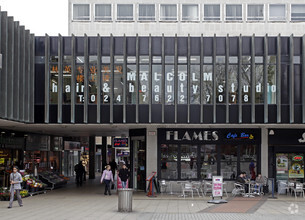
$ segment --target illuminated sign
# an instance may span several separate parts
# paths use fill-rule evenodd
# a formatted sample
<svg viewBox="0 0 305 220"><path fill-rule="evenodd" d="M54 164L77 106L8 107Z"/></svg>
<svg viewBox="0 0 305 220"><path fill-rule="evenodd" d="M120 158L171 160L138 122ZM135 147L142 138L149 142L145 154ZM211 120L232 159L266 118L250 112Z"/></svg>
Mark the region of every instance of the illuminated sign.
<svg viewBox="0 0 305 220"><path fill-rule="evenodd" d="M128 138L114 138L114 147L128 147Z"/></svg>
<svg viewBox="0 0 305 220"><path fill-rule="evenodd" d="M226 136L227 139L236 139L234 140L243 139L250 139L250 140L254 139L254 138L253 134L245 133L246 132L243 132L239 133L228 133Z"/></svg>
<svg viewBox="0 0 305 220"><path fill-rule="evenodd" d="M293 161L302 161L303 160L303 156L299 155L297 155L293 157Z"/></svg>

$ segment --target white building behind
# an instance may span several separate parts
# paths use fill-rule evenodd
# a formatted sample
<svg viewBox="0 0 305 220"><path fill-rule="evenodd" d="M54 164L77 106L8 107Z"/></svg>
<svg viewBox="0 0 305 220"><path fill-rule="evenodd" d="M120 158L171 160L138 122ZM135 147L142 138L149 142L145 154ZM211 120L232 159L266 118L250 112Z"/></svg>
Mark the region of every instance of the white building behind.
<svg viewBox="0 0 305 220"><path fill-rule="evenodd" d="M179 36L185 36L189 34L192 36L198 36L202 34L205 36L210 36L215 34L218 36L235 36L240 34L245 35L250 35L254 34L258 36L267 34L272 36L280 34L300 36L305 34L305 1L295 0L216 0L212 1L206 0L194 0L190 1L184 0L171 1L155 0L153 1L145 0L69 0L69 34L73 34L77 36L83 36L85 33L90 36L95 36L98 34L105 36L112 34L116 36L127 35L135 35L137 32L140 36L155 35L159 35L172 36L176 34Z"/></svg>

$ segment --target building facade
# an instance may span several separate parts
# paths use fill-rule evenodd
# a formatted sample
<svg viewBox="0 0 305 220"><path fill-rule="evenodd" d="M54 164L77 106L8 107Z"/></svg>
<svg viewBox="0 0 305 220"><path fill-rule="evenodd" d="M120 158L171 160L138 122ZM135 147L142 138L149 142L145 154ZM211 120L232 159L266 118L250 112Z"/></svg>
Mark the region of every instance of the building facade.
<svg viewBox="0 0 305 220"><path fill-rule="evenodd" d="M101 153L104 162L110 162L105 157L113 154L116 159L123 158L130 162L132 173L131 186L139 190L146 190L145 177L156 170L158 178L175 181L188 179L195 180L211 179L213 175L221 175L231 183L241 171L245 171L250 175L253 171L278 180L296 178L304 182L305 134L305 39L302 20L295 21L290 18L302 19L302 5L296 14L289 15L293 2L285 3L285 22L274 22L274 25L283 25L280 30L292 32L269 32L267 27L273 22L266 19L273 2L263 4L263 20L248 21L248 4L242 3L242 19L238 25L255 25L257 30L235 33L205 32L204 25L213 25L208 21L203 20L211 10L203 14L205 4L198 3L198 23L191 21L187 23L189 28L201 25L197 32L179 32L179 27L170 32L153 32L154 28L150 28L151 34L144 32L134 33L134 27L143 23L134 20L126 33L116 32L115 28L120 25L127 26L128 22L112 20L107 22L115 29L102 28L104 22L91 21L93 8L97 6L90 1L89 8L89 18L80 6L77 16L69 14L74 18L89 19L84 21L73 21L70 25L70 32L74 24L82 29L83 33L72 32L73 36L32 36L33 44L28 47L30 52L25 54L17 29L6 31L12 24L1 11L1 52L3 61L0 78L2 105L0 129L18 132L27 140L29 134L48 136L40 139L50 140L50 145L40 144L46 148L27 146L34 142L27 141L21 148L26 150L50 152L52 146L54 153L40 153L53 156L51 160L65 164L69 159L77 161L83 148L88 150L90 178L93 178L97 167L95 157L98 151L95 136L102 136ZM183 12L183 1L177 7L177 22L156 21L153 26L175 24L181 27L186 23L181 21ZM128 149L115 146L121 141L112 139L112 146L107 146L106 136L128 138ZM14 107L26 105L31 120L25 120L21 114L11 115ZM31 96L21 92L19 99L9 102L23 84ZM220 13L219 25L229 26L236 24L224 20L226 14ZM20 71L14 72L17 77L12 77L11 64L17 63ZM19 78L24 75L23 62L28 63L28 78ZM6 148L8 145L5 138L1 137L1 147ZM101 9L101 18L109 19L109 15ZM228 6L219 2L222 12ZM101 28L92 28L90 33L91 25L102 25ZM138 16L135 8L140 8L139 2L132 10ZM161 4L154 10L158 16L157 8L163 9ZM62 136L64 144L57 145ZM116 4L112 4L110 8L115 11ZM5 48L17 47L14 51ZM10 87L2 86L9 82ZM64 167L65 174L70 171ZM252 15L258 20L257 14ZM285 29L285 25L292 29ZM101 30L108 30L105 34ZM263 25L261 29L257 25Z"/></svg>
<svg viewBox="0 0 305 220"><path fill-rule="evenodd" d="M147 36L150 34L157 36L164 34L169 37L176 33L179 36L186 36L190 33L193 37L202 35L209 36L216 34L220 36L225 36L228 34L232 36L245 35L251 35L254 33L259 36L267 34L275 36L279 34L286 35L293 34L297 36L302 36L304 32L305 10L305 4L297 0L257 0L259 1L248 0L244 1L236 0L227 1L223 0L216 0L212 1L204 0L185 1L181 0L177 1L163 1L157 0L153 1L143 0L138 1L130 0L118 0L114 1L110 0L69 0L69 35L83 36L85 34L92 36L99 34L102 36L109 36L110 33L116 36L128 35L132 36L137 33L141 36Z"/></svg>

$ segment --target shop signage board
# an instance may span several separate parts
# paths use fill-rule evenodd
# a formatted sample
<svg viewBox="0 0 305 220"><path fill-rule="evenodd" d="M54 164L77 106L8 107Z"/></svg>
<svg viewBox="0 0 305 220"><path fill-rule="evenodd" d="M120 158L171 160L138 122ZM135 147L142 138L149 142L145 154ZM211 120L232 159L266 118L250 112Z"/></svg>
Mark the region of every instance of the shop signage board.
<svg viewBox="0 0 305 220"><path fill-rule="evenodd" d="M81 147L80 142L65 141L64 144L64 149L66 150L77 151L81 151Z"/></svg>
<svg viewBox="0 0 305 220"><path fill-rule="evenodd" d="M160 139L163 142L188 143L216 144L221 143L221 144L228 143L240 143L259 144L260 140L260 129L237 129L231 128L233 129L158 129L158 135Z"/></svg>
<svg viewBox="0 0 305 220"><path fill-rule="evenodd" d="M269 129L269 135L268 140L270 145L300 145L305 146L305 129Z"/></svg>
<svg viewBox="0 0 305 220"><path fill-rule="evenodd" d="M114 147L128 147L128 138L114 138Z"/></svg>
<svg viewBox="0 0 305 220"><path fill-rule="evenodd" d="M26 150L29 151L49 151L50 149L50 136L42 135L28 135L28 136L26 140Z"/></svg>
<svg viewBox="0 0 305 220"><path fill-rule="evenodd" d="M213 176L212 187L212 191L213 197L222 197L223 195L223 177L221 176Z"/></svg>
<svg viewBox="0 0 305 220"><path fill-rule="evenodd" d="M212 200L209 200L208 203L220 204L221 203L227 203L227 201L223 199L222 200L223 194L223 177L221 176L213 176L212 181ZM214 199L217 198L219 199ZM220 196L220 200L219 198Z"/></svg>

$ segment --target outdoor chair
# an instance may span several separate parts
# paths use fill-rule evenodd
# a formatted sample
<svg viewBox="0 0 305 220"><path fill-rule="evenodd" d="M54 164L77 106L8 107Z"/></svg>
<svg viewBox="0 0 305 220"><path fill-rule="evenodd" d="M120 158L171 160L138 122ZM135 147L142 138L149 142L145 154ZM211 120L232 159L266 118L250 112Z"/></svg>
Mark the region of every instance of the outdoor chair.
<svg viewBox="0 0 305 220"><path fill-rule="evenodd" d="M194 192L195 190L200 198L201 197L199 191L201 190L202 191L201 185L203 184L200 182L192 182L192 187Z"/></svg>
<svg viewBox="0 0 305 220"><path fill-rule="evenodd" d="M234 183L234 189L232 191L232 196L234 197L238 195L243 195L241 196L245 195L245 189L243 185L238 183Z"/></svg>
<svg viewBox="0 0 305 220"><path fill-rule="evenodd" d="M223 191L226 195L227 199L228 198L227 189L226 190L227 184L226 182L223 182Z"/></svg>
<svg viewBox="0 0 305 220"><path fill-rule="evenodd" d="M159 180L159 183L161 195L163 195L164 192L167 192L168 184L166 181L167 180Z"/></svg>
<svg viewBox="0 0 305 220"><path fill-rule="evenodd" d="M297 193L301 193L299 194L302 195L304 199L304 195L303 184L299 183L296 183L295 188L293 189L295 196L296 199L297 197Z"/></svg>
<svg viewBox="0 0 305 220"><path fill-rule="evenodd" d="M211 192L212 194L212 182L206 181L204 181L204 195L206 196L208 192Z"/></svg>
<svg viewBox="0 0 305 220"><path fill-rule="evenodd" d="M186 192L190 192L192 196L193 199L193 187L191 183L184 183L186 184L182 184L182 194L185 199Z"/></svg>

